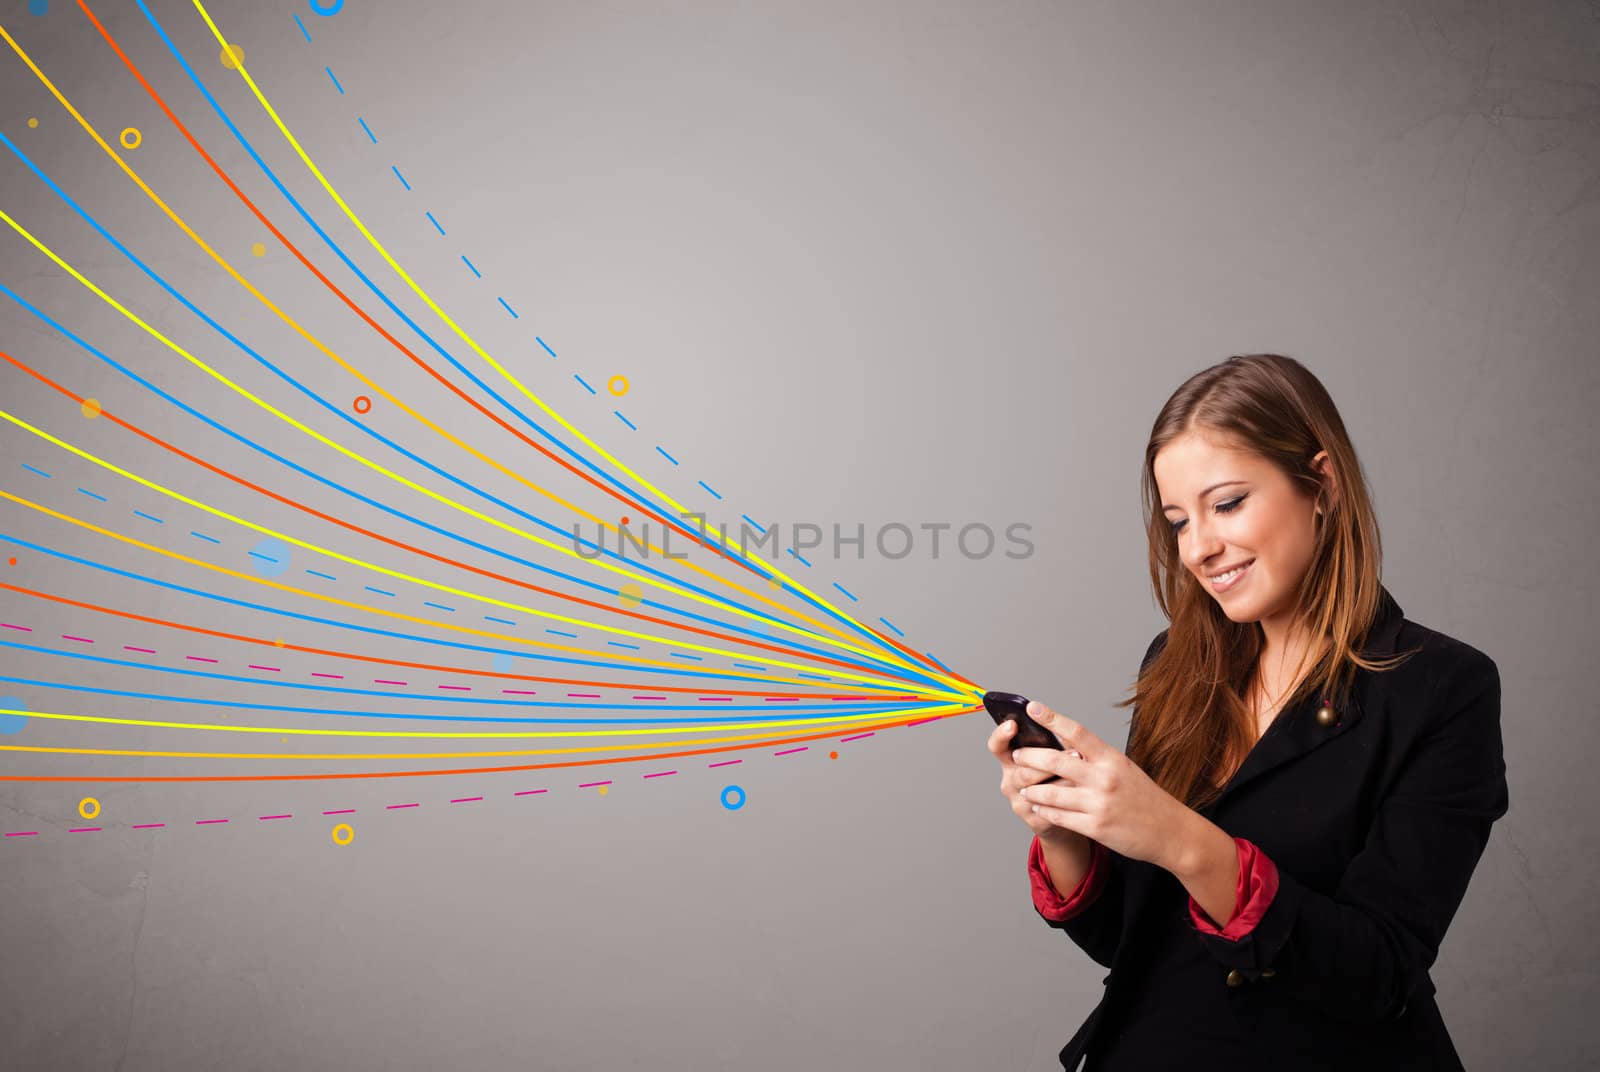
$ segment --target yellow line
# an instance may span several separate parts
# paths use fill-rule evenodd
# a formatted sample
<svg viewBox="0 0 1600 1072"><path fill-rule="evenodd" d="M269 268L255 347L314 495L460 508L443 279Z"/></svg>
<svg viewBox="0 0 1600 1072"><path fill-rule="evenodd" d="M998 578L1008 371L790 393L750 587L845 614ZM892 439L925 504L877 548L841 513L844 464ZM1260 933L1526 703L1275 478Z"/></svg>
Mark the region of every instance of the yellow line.
<svg viewBox="0 0 1600 1072"><path fill-rule="evenodd" d="M680 515L691 512L602 448L547 405L464 331L400 266L327 180L280 118L248 72L242 61L235 68L270 119L313 176L388 265L433 312L485 361L527 398L601 457L671 506ZM736 554L789 584L842 618L864 629L862 624L774 566L769 566L758 558L749 560L740 549ZM889 658L908 668L936 678L966 694L971 691L968 687L934 670L913 664L897 651L887 648ZM193 5L222 47L228 47L228 42L200 0L192 0ZM728 547L727 542L718 537L718 542Z"/></svg>

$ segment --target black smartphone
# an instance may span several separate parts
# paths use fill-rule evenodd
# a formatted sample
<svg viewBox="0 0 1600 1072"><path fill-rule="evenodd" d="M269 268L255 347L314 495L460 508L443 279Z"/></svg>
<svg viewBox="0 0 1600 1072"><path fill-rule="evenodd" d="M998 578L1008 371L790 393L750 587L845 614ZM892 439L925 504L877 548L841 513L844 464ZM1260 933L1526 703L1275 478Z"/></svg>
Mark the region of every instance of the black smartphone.
<svg viewBox="0 0 1600 1072"><path fill-rule="evenodd" d="M1034 747L1062 749L1062 745L1055 735L1033 720L1026 712L1028 698L1017 694L990 690L983 695L983 704L997 726L1007 719L1014 719L1018 725L1012 740L1012 748ZM1053 776L1045 781L1055 781L1059 776Z"/></svg>

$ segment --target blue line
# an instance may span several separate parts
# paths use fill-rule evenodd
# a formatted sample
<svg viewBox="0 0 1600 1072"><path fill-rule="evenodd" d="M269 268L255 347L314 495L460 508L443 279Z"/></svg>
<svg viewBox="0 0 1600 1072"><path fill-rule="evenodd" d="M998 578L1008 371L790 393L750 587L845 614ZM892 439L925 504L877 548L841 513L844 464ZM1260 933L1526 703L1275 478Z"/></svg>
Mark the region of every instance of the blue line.
<svg viewBox="0 0 1600 1072"><path fill-rule="evenodd" d="M21 463L23 468L27 469L42 477L48 479L53 478L51 474L31 465L27 463Z"/></svg>
<svg viewBox="0 0 1600 1072"><path fill-rule="evenodd" d="M506 301L503 297L496 298L499 302L514 319L520 319L517 314Z"/></svg>
<svg viewBox="0 0 1600 1072"><path fill-rule="evenodd" d="M396 593L387 591L369 585L363 586L367 591L384 596L392 598L396 597Z"/></svg>
<svg viewBox="0 0 1600 1072"><path fill-rule="evenodd" d="M358 122L366 133L373 144L377 144L377 140L368 126L364 118L358 117Z"/></svg>
<svg viewBox="0 0 1600 1072"><path fill-rule="evenodd" d="M445 231L430 211L425 211L425 216L438 232L442 236L446 235Z"/></svg>
<svg viewBox="0 0 1600 1072"><path fill-rule="evenodd" d="M596 395L597 393L595 389L590 385L578 374L574 374L574 379L592 395Z"/></svg>
<svg viewBox="0 0 1600 1072"><path fill-rule="evenodd" d="M150 521L160 524L165 524L164 520L139 510L132 511L135 515Z"/></svg>
<svg viewBox="0 0 1600 1072"><path fill-rule="evenodd" d="M334 576L321 572L309 569L304 572L311 575L331 581L337 581Z"/></svg>
<svg viewBox="0 0 1600 1072"><path fill-rule="evenodd" d="M307 43L311 43L311 37L308 32L298 13L294 13L292 17L304 36Z"/></svg>
<svg viewBox="0 0 1600 1072"><path fill-rule="evenodd" d="M396 165L392 165L391 169L403 186L408 191L412 190L410 184L406 181Z"/></svg>
<svg viewBox="0 0 1600 1072"><path fill-rule="evenodd" d="M620 413L620 411L614 410L614 414L626 425L632 430L637 430L637 427L630 420Z"/></svg>
<svg viewBox="0 0 1600 1072"><path fill-rule="evenodd" d="M517 623L513 621L488 615L484 615L484 620L506 625L506 626L515 627Z"/></svg>
<svg viewBox="0 0 1600 1072"><path fill-rule="evenodd" d="M833 586L853 601L858 601L856 596L851 593L837 582L833 582Z"/></svg>
<svg viewBox="0 0 1600 1072"><path fill-rule="evenodd" d="M222 541L213 537L191 530L190 535L212 543L219 546Z"/></svg>
<svg viewBox="0 0 1600 1072"><path fill-rule="evenodd" d="M698 481L699 485L720 501L724 498L702 480Z"/></svg>
<svg viewBox="0 0 1600 1072"><path fill-rule="evenodd" d="M331 70L331 67L324 67L337 90L343 96L345 92L336 77Z"/></svg>
<svg viewBox="0 0 1600 1072"><path fill-rule="evenodd" d="M463 262L473 273L476 277L480 279L482 278L482 274L463 253L460 258Z"/></svg>
<svg viewBox="0 0 1600 1072"><path fill-rule="evenodd" d="M553 350L547 345L541 337L536 336L536 340L553 359L557 356Z"/></svg>
<svg viewBox="0 0 1600 1072"><path fill-rule="evenodd" d="M424 605L439 610L453 613L455 612L455 608L432 602L424 601Z"/></svg>
<svg viewBox="0 0 1600 1072"><path fill-rule="evenodd" d="M456 358L425 331L376 285L309 215L262 159L198 76L150 10L145 0L136 0L141 12L161 39L164 46L236 139L266 176L301 217L357 278L433 350L514 416L581 465L625 494L663 516L671 517L671 511L612 475L533 419ZM879 643L867 629L812 597L802 594L801 599L874 644ZM684 533L714 553L726 554L684 527ZM747 562L732 556L730 563L760 577L760 573ZM913 674L930 684L944 688L918 668ZM907 671L897 667L892 672L905 678ZM677 461L661 451L676 466Z"/></svg>
<svg viewBox="0 0 1600 1072"><path fill-rule="evenodd" d="M757 529L761 535L765 535L767 529L756 522L746 514L741 514L741 518Z"/></svg>
<svg viewBox="0 0 1600 1072"><path fill-rule="evenodd" d="M108 502L107 498L98 494L80 487L76 490L86 496L96 499L101 502Z"/></svg>
<svg viewBox="0 0 1600 1072"><path fill-rule="evenodd" d="M661 446L657 445L655 449L664 457L675 466L679 465L679 462L664 450Z"/></svg>

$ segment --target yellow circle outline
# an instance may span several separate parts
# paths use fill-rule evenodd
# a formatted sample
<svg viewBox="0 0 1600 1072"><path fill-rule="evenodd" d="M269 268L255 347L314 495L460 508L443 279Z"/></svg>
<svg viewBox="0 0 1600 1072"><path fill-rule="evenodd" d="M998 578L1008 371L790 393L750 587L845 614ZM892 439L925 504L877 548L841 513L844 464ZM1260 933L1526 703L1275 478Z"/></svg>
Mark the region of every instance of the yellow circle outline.
<svg viewBox="0 0 1600 1072"><path fill-rule="evenodd" d="M91 797L87 797L80 801L78 808L80 816L85 819L93 819L99 816L101 811L101 803L95 798Z"/></svg>
<svg viewBox="0 0 1600 1072"><path fill-rule="evenodd" d="M354 833L353 828L348 824L342 823L335 826L330 834L335 844L341 845L348 845L353 841ZM341 840L340 831L344 831L346 836Z"/></svg>
<svg viewBox="0 0 1600 1072"><path fill-rule="evenodd" d="M607 386L608 391L614 396L621 397L627 394L629 389L629 382L626 376L619 374L612 376L608 381ZM621 384L620 389L616 386L619 380Z"/></svg>
<svg viewBox="0 0 1600 1072"><path fill-rule="evenodd" d="M121 134L120 140L123 147L130 150L137 149L142 143L142 133L136 128L130 127L124 129ZM132 141L129 140L131 134Z"/></svg>

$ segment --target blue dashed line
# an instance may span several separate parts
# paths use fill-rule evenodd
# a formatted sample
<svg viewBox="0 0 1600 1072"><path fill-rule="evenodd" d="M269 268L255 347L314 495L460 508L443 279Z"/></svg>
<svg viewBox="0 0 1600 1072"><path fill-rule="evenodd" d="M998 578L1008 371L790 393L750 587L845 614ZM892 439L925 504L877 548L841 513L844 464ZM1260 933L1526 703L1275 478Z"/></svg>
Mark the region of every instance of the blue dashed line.
<svg viewBox="0 0 1600 1072"><path fill-rule="evenodd" d="M513 621L501 618L485 615L484 620L513 627L518 623Z"/></svg>
<svg viewBox="0 0 1600 1072"><path fill-rule="evenodd" d="M327 72L335 87L342 96L345 92L336 77L331 70L331 67L325 67L325 71Z"/></svg>
<svg viewBox="0 0 1600 1072"><path fill-rule="evenodd" d="M424 605L439 610L453 613L455 612L455 608L428 601L424 601Z"/></svg>
<svg viewBox="0 0 1600 1072"><path fill-rule="evenodd" d="M809 678L822 681L828 681L832 679L824 675L802 671L797 671L794 676Z"/></svg>
<svg viewBox="0 0 1600 1072"><path fill-rule="evenodd" d="M733 666L737 668L747 669L752 671L765 672L767 668L758 665L734 663Z"/></svg>
<svg viewBox="0 0 1600 1072"><path fill-rule="evenodd" d="M895 626L886 619L880 616L878 620L894 632L897 636L904 637L905 635L899 628Z"/></svg>
<svg viewBox="0 0 1600 1072"><path fill-rule="evenodd" d="M669 652L668 654L673 657L698 661L704 661L704 658L700 656L684 653L674 652Z"/></svg>
<svg viewBox="0 0 1600 1072"><path fill-rule="evenodd" d="M574 374L574 379L592 395L596 395L597 393L594 387L590 386L579 374Z"/></svg>
<svg viewBox="0 0 1600 1072"><path fill-rule="evenodd" d="M192 530L190 535L215 544L220 545L221 541L220 540Z"/></svg>
<svg viewBox="0 0 1600 1072"><path fill-rule="evenodd" d="M137 516L159 524L165 524L164 520L139 510L134 510L133 513Z"/></svg>
<svg viewBox="0 0 1600 1072"><path fill-rule="evenodd" d="M664 457L675 466L678 466L680 463L660 446L658 444L655 449Z"/></svg>
<svg viewBox="0 0 1600 1072"><path fill-rule="evenodd" d="M855 595L854 595L837 582L833 582L833 586L853 601L859 601Z"/></svg>
<svg viewBox="0 0 1600 1072"><path fill-rule="evenodd" d="M520 319L518 315L506 301L503 297L496 298L499 302L514 319Z"/></svg>
<svg viewBox="0 0 1600 1072"><path fill-rule="evenodd" d="M536 340L547 353L553 358L557 356L553 350L548 346L541 337L536 336Z"/></svg>
<svg viewBox="0 0 1600 1072"><path fill-rule="evenodd" d="M391 169L404 188L408 191L412 190L410 184L405 180L403 176L399 171L397 166L392 165Z"/></svg>
<svg viewBox="0 0 1600 1072"><path fill-rule="evenodd" d="M618 411L614 410L614 414L625 424L632 430L637 430L637 426Z"/></svg>
<svg viewBox="0 0 1600 1072"><path fill-rule="evenodd" d="M480 279L482 278L482 274L465 255L461 255L461 260L473 273L476 277Z"/></svg>
<svg viewBox="0 0 1600 1072"><path fill-rule="evenodd" d="M395 593L379 589L368 584L364 589L370 592L392 598L395 598Z"/></svg>
<svg viewBox="0 0 1600 1072"><path fill-rule="evenodd" d="M445 231L430 211L425 211L425 216L442 237L445 235Z"/></svg>
<svg viewBox="0 0 1600 1072"><path fill-rule="evenodd" d="M27 469L40 476L47 479L52 478L51 474L44 471L27 463L21 463L23 468Z"/></svg>
<svg viewBox="0 0 1600 1072"><path fill-rule="evenodd" d="M304 570L305 572L310 575L325 579L331 581L336 581L335 577L331 575L311 569Z"/></svg>
<svg viewBox="0 0 1600 1072"><path fill-rule="evenodd" d="M294 13L293 18L307 42L310 43L312 39L307 30L298 13Z"/></svg>
<svg viewBox="0 0 1600 1072"><path fill-rule="evenodd" d="M249 556L271 563L276 564L280 561L276 556L269 555L253 550L248 552Z"/></svg>
<svg viewBox="0 0 1600 1072"><path fill-rule="evenodd" d="M766 533L767 529L756 522L746 514L741 514L741 519L753 526L763 535Z"/></svg>
<svg viewBox="0 0 1600 1072"><path fill-rule="evenodd" d="M577 639L577 634L562 631L553 629L546 629L545 632L549 634L573 639Z"/></svg>
<svg viewBox="0 0 1600 1072"><path fill-rule="evenodd" d="M788 553L797 560L809 568L812 564L792 548L788 548Z"/></svg>
<svg viewBox="0 0 1600 1072"><path fill-rule="evenodd" d="M948 666L928 652L923 653L948 673L951 673Z"/></svg>
<svg viewBox="0 0 1600 1072"><path fill-rule="evenodd" d="M633 650L641 650L641 646L637 645L618 641L610 641L608 645L618 647L627 648Z"/></svg>
<svg viewBox="0 0 1600 1072"><path fill-rule="evenodd" d="M79 487L77 491L82 494L95 499L101 502L108 502L107 498L103 496L83 488Z"/></svg>
<svg viewBox="0 0 1600 1072"><path fill-rule="evenodd" d="M702 480L698 482L701 487L720 501L724 498Z"/></svg>
<svg viewBox="0 0 1600 1072"><path fill-rule="evenodd" d="M377 143L376 139L369 127L365 121L364 118L358 117L358 122L366 133L373 145Z"/></svg>

